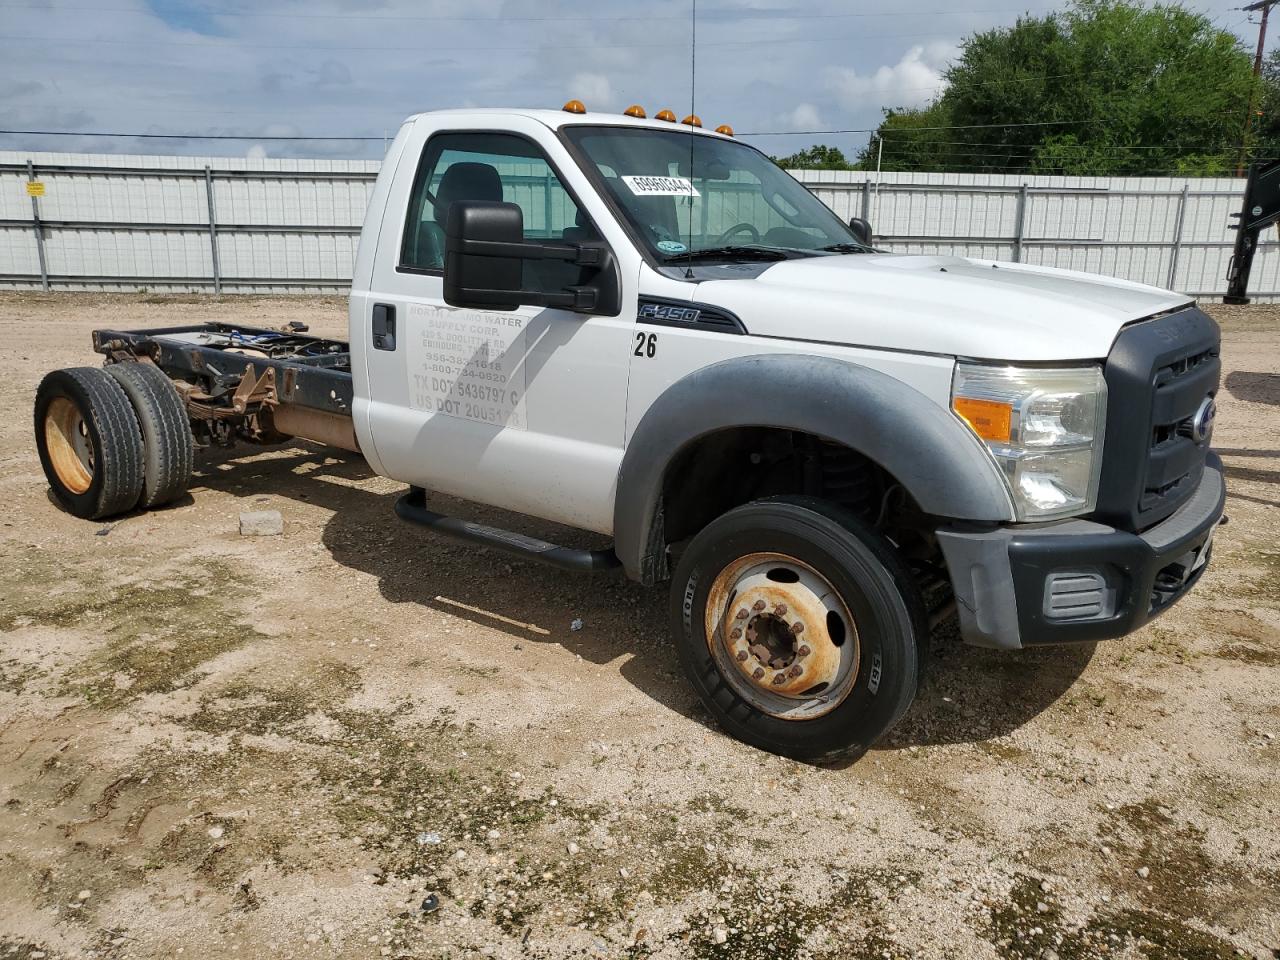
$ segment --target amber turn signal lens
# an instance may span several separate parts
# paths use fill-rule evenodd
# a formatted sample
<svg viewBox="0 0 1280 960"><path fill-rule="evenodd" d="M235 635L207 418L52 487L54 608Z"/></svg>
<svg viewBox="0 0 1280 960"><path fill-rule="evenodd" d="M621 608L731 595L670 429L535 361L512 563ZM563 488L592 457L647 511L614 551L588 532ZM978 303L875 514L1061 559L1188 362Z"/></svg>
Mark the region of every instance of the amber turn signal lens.
<svg viewBox="0 0 1280 960"><path fill-rule="evenodd" d="M720 124L715 130L715 132L726 136L733 137L734 133L733 128L727 124Z"/></svg>
<svg viewBox="0 0 1280 960"><path fill-rule="evenodd" d="M642 119L646 118L646 113L643 107L639 105L631 105L624 111L624 115L635 118Z"/></svg>
<svg viewBox="0 0 1280 960"><path fill-rule="evenodd" d="M691 114L682 121L683 124L697 127L702 127L702 122L698 116Z"/></svg>
<svg viewBox="0 0 1280 960"><path fill-rule="evenodd" d="M575 99L571 99L564 104L562 108L563 111L575 114L585 114L587 111L585 105L579 100Z"/></svg>
<svg viewBox="0 0 1280 960"><path fill-rule="evenodd" d="M675 114L670 109L662 109L655 116L656 120L673 123L677 121Z"/></svg>
<svg viewBox="0 0 1280 960"><path fill-rule="evenodd" d="M953 401L953 409L961 418L965 420L979 437L985 441L1008 442L1011 436L1012 405L1002 402L964 397L956 397Z"/></svg>

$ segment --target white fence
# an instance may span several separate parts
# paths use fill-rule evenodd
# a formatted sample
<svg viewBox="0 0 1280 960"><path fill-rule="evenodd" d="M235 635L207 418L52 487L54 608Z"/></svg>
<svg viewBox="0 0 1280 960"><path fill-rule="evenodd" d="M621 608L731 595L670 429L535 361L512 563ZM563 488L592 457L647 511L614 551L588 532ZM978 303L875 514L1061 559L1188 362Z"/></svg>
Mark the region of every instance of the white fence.
<svg viewBox="0 0 1280 960"><path fill-rule="evenodd" d="M1220 297L1226 290L1226 274L1234 243L1231 214L1240 212L1244 180L1227 178L1109 178L960 174L883 174L878 184L874 172L804 171L796 175L841 217L864 216L874 225L878 245L900 252L962 255L1032 263L1121 277L1206 298ZM1268 239L1260 243L1251 276L1250 294L1261 299L1280 298L1280 244Z"/></svg>
<svg viewBox="0 0 1280 960"><path fill-rule="evenodd" d="M267 160L0 152L0 287L95 290L155 290L241 292L341 291L349 280L363 214L379 165L376 161ZM884 174L838 171L799 171L796 175L841 217L864 216L872 222L879 246L901 252L968 255L1049 265L1118 276L1209 298L1222 296L1234 236L1229 215L1239 210L1242 179L1030 177L962 174ZM1262 299L1280 298L1280 261L1274 241L1262 242L1254 264L1250 293ZM30 198L27 182L43 183L43 197Z"/></svg>

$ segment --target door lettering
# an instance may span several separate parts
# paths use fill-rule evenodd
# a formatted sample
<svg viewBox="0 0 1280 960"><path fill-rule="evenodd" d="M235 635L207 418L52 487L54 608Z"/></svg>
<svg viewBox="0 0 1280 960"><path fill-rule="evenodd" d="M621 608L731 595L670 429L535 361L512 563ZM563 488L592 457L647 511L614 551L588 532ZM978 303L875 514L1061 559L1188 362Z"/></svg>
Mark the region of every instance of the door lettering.
<svg viewBox="0 0 1280 960"><path fill-rule="evenodd" d="M415 303L409 307L409 328L401 334L407 341L410 407L419 411L442 414L518 430L527 430L525 403L526 317L513 313L492 313Z"/></svg>

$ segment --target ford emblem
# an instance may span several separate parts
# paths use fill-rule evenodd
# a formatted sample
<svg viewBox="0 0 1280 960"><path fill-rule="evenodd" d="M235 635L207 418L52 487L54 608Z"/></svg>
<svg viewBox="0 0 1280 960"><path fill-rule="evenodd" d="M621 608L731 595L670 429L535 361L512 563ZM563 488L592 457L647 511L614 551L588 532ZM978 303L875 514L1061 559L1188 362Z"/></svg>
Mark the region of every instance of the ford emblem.
<svg viewBox="0 0 1280 960"><path fill-rule="evenodd" d="M1202 403L1192 418L1191 427L1192 438L1197 443L1205 443L1212 434L1213 426L1216 413L1216 403L1213 397L1207 397Z"/></svg>

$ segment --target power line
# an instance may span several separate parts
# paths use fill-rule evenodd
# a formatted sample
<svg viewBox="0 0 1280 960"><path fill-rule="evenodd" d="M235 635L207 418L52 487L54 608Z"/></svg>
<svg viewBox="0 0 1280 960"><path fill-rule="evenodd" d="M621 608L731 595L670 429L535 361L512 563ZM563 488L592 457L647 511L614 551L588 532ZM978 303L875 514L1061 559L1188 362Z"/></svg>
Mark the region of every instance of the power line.
<svg viewBox="0 0 1280 960"><path fill-rule="evenodd" d="M45 43L56 45L69 43L172 47L212 47L222 49L252 49L326 51L404 51L423 52L422 44L401 46L375 45L334 45L246 43L234 38L217 39L204 41L155 39L85 38L10 35L0 37L0 42ZM680 52L671 42L659 42L570 44L557 46L538 43L513 45L486 44L471 46L447 43L448 51L522 51L554 49L578 52L588 45L592 49L671 49ZM776 37L702 42L701 46L724 47L771 45L790 43L848 43L851 38L838 36L818 37ZM951 38L951 33L913 33L884 35L860 35L857 39L863 40Z"/></svg>
<svg viewBox="0 0 1280 960"><path fill-rule="evenodd" d="M580 15L566 16L450 16L283 13L251 11L221 11L197 10L209 18L269 18L290 20L307 19L356 21L477 22L628 22L685 21L684 16L640 16L594 17ZM745 19L766 21L851 19L858 18L914 16L968 16L974 14L1024 13L1025 8L974 9L952 9L926 11L887 11L825 14L751 12L732 9L712 10L711 15L723 14L735 20ZM54 7L31 4L0 4L0 9L37 11L44 15L66 11L112 12L153 15L151 11L137 7L115 7L58 5Z"/></svg>
<svg viewBox="0 0 1280 960"><path fill-rule="evenodd" d="M1190 145L1173 146L1166 144L1157 145L1141 144L1102 144L1098 145L1077 143L1075 144L1054 144L1052 149L1103 150L1150 150L1154 151L1171 150L1210 149L1233 149L1231 145ZM891 137L883 137L885 145L901 145L927 147L938 145L978 147L996 149L1004 147L1023 149L1037 145L1028 143L985 143L980 141L928 140L910 140Z"/></svg>
<svg viewBox="0 0 1280 960"><path fill-rule="evenodd" d="M2 135L110 137L149 139L215 139L238 140L306 140L329 141L358 140L382 140L382 137L321 135L317 136L292 135L284 136L212 134L174 134L91 131L13 130L0 130ZM968 129L1034 127L1054 125L1101 123L1107 121L1095 120L1033 122L1030 123L962 125L914 128L918 130L943 129ZM741 133L737 136L796 135L819 135L865 133L874 133L877 128L860 129Z"/></svg>
<svg viewBox="0 0 1280 960"><path fill-rule="evenodd" d="M117 132L63 131L36 130L0 130L0 135L98 137L121 138L154 139L227 140L252 141L382 141L386 138L379 136L340 136L326 135L314 136L292 135L275 136L263 135L197 134L125 133Z"/></svg>
<svg viewBox="0 0 1280 960"><path fill-rule="evenodd" d="M996 129L1096 124L1114 122L1101 119L1073 120L1009 123L953 125L921 126L911 128L916 131L974 129ZM876 133L880 128L858 128L791 131L751 131L739 133L736 136L812 136L869 133Z"/></svg>

